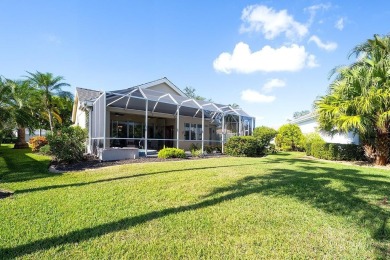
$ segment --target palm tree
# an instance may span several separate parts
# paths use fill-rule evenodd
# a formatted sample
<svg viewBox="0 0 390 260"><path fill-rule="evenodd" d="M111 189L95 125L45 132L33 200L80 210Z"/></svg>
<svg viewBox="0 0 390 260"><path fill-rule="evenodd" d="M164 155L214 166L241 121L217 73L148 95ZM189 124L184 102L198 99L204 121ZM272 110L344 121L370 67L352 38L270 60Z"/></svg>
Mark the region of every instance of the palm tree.
<svg viewBox="0 0 390 260"><path fill-rule="evenodd" d="M358 61L348 66L336 68L335 71L337 75L334 81L330 85L329 94L318 99L316 103L317 112L319 116L320 128L327 131L354 131L360 135L367 156L367 151L371 151L376 164L383 165L387 163L389 152L390 104L390 36L381 37L375 34L374 39L369 40L363 44L356 46L352 51L350 56L354 54L358 57L362 57Z"/></svg>
<svg viewBox="0 0 390 260"><path fill-rule="evenodd" d="M22 148L28 148L28 144L25 140L25 134L26 128L33 129L36 124L36 119L34 115L34 109L31 105L31 101L34 96L35 89L31 88L28 81L15 81L7 79L3 84L11 91L8 96L7 108L7 112L9 117L7 123L10 125L8 126L17 127L18 137L17 141L14 146L15 149Z"/></svg>
<svg viewBox="0 0 390 260"><path fill-rule="evenodd" d="M32 84L33 84L36 89L41 91L44 108L47 114L50 127L50 131L54 131L53 112L55 109L53 100L53 96L68 97L72 96L70 92L61 90L63 86L64 87L70 86L68 83L62 82L65 79L61 76L55 76L51 73L42 73L37 71L36 73L26 72L30 75L27 77Z"/></svg>

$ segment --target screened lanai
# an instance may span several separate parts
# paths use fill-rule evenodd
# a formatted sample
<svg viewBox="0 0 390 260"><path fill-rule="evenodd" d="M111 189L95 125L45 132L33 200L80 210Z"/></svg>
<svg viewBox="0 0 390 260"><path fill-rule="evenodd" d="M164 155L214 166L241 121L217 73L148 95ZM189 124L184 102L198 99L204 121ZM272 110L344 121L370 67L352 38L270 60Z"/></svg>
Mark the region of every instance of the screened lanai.
<svg viewBox="0 0 390 260"><path fill-rule="evenodd" d="M140 87L134 87L128 89L104 92L96 99L90 107L89 120L89 144L94 152L97 148L122 147L132 146L144 149L146 157L150 148L158 150L164 147L175 147L188 150L191 145L204 151L206 146L220 146L223 153L224 144L229 137L235 135L251 135L255 124L254 119L241 109L206 101L197 100L183 96Z"/></svg>

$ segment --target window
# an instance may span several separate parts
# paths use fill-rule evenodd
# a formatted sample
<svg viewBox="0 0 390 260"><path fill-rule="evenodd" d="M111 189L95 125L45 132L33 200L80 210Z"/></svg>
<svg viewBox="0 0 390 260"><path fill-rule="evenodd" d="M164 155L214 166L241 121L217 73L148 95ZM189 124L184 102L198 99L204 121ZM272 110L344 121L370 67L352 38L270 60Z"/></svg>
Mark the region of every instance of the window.
<svg viewBox="0 0 390 260"><path fill-rule="evenodd" d="M202 140L202 125L200 124L193 124L185 123L184 126L184 139L187 140Z"/></svg>

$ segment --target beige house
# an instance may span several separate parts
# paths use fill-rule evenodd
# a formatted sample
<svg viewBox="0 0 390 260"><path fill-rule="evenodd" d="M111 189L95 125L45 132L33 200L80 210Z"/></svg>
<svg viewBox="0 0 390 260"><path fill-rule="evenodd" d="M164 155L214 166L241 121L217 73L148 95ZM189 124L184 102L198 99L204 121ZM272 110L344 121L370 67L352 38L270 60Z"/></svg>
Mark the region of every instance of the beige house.
<svg viewBox="0 0 390 260"><path fill-rule="evenodd" d="M141 149L145 155L165 147L175 147L188 150L195 145L204 152L205 146L218 146L223 148L227 135L251 135L254 127L254 118L245 113L242 109L235 109L228 105L223 105L207 101L196 100L189 98L178 88L165 77L148 83L121 90L105 92L80 88L76 89L72 118L75 125L88 129L88 152L96 154L106 153L115 149L116 154L121 150L127 150L131 148Z"/></svg>

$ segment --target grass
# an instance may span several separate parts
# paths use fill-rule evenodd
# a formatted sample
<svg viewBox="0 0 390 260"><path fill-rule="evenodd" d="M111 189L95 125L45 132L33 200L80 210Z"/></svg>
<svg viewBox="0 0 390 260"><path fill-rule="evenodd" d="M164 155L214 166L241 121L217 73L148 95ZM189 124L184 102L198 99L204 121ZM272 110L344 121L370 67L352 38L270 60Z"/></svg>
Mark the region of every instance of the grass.
<svg viewBox="0 0 390 260"><path fill-rule="evenodd" d="M3 145L0 149L0 188L16 192L12 197L0 200L0 259L19 258L47 259L52 258L135 258L140 259L163 258L216 258L220 259L299 258L360 259L389 258L390 233L389 220L390 206L383 199L390 196L390 171L307 160L301 158L301 153L283 153L262 158L224 158L124 165L93 170L60 174L51 174L46 171L49 161L47 157L33 154L28 150L13 150Z"/></svg>

